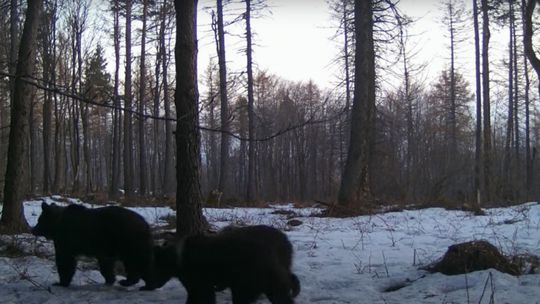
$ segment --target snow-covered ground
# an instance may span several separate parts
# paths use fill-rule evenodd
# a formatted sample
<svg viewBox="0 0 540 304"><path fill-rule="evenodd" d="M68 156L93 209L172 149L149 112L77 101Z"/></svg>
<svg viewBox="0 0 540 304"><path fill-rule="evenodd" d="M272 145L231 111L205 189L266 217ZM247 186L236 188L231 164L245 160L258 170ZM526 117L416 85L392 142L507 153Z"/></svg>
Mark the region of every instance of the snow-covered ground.
<svg viewBox="0 0 540 304"><path fill-rule="evenodd" d="M296 209L291 205L267 208L205 209L205 214L210 222L220 228L231 223L252 224L268 224L284 230L294 245L295 253L293 270L301 281L302 291L295 300L299 303L491 303L540 303L540 274L531 274L515 277L493 270L480 271L464 275L449 276L438 273L428 273L420 268L440 258L451 244L473 240L486 239L498 247L504 254L529 254L540 255L540 204L530 203L509 208L489 209L486 216L473 216L467 212L443 210L438 208L390 213L344 219L312 217L316 209ZM50 286L59 279L54 265L52 243L27 235L13 237L2 236L2 242L15 242L39 255L14 258L0 258L0 303L130 303L184 303L186 294L178 280L172 280L158 291L138 291L138 286L126 288L117 285L110 287L103 285L103 279L97 270L93 270L81 264L70 288ZM156 225L163 225L162 216L173 213L170 208L131 208ZM34 226L40 213L40 201L27 201L25 205L25 214L30 224ZM293 227L287 226L287 215L274 213L277 209L292 210L303 224ZM218 296L218 303L230 303L230 295L222 291Z"/></svg>

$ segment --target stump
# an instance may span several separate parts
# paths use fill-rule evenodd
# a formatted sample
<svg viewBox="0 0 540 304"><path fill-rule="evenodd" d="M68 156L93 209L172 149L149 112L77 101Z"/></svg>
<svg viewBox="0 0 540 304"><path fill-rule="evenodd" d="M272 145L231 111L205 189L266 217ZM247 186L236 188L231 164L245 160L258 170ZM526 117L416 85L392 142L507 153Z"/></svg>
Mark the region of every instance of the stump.
<svg viewBox="0 0 540 304"><path fill-rule="evenodd" d="M512 263L503 255L499 251L496 247L487 241L482 240L457 244L450 246L442 259L429 269L433 272L440 272L449 275L454 275L467 273L475 271L493 268L499 271L513 275L519 275L520 271L518 266Z"/></svg>

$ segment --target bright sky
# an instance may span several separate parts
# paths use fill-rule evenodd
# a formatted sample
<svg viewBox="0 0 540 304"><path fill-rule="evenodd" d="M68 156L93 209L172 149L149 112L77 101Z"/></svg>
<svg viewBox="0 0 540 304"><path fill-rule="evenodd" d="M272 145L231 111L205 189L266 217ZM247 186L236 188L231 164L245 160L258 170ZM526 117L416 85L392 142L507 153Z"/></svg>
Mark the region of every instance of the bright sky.
<svg viewBox="0 0 540 304"><path fill-rule="evenodd" d="M252 29L258 34L255 38L254 60L260 69L266 70L283 78L295 81L307 81L311 79L322 88L331 88L335 86L339 67L332 63L338 54L342 44L342 39L331 41L337 22L331 20L330 11L326 0L269 0L268 3L271 8L272 15L252 20ZM399 7L404 13L418 20L411 30L412 40L416 42L412 48L418 52L417 60L428 63L429 67L425 72L427 79L433 79L448 62L449 52L444 30L440 20L442 16L442 0L400 0ZM211 56L215 56L215 47L213 43L213 35L209 31L210 14L200 9L199 16L199 72L202 78ZM228 69L238 71L245 69L246 61L245 56L239 49L245 47L245 42L229 35L226 37ZM463 44L460 58L468 58L458 62L458 66L470 67L474 62L472 44ZM243 21L239 26L228 29L235 34L244 34L244 26ZM204 0L199 3L199 9L205 6L215 5L215 1ZM472 69L466 68L464 72L469 73ZM470 1L466 1L468 9Z"/></svg>
<svg viewBox="0 0 540 304"><path fill-rule="evenodd" d="M257 35L254 40L254 60L259 69L268 71L289 80L300 81L306 81L310 79L323 86L329 86L329 82L334 81L333 73L337 70L329 64L337 53L339 42L334 42L329 39L336 30L330 28L331 22L327 4L324 0L273 0L268 2L272 14L264 17L252 20L252 29ZM199 11L199 72L205 72L210 56L215 56L216 52L211 33L206 32L209 28L210 17L207 12ZM228 68L236 70L245 68L246 62L245 55L240 52L240 48L245 48L245 42L231 36L226 36ZM244 34L244 22L237 27L227 29L235 34ZM201 8L216 1L203 1L198 5Z"/></svg>

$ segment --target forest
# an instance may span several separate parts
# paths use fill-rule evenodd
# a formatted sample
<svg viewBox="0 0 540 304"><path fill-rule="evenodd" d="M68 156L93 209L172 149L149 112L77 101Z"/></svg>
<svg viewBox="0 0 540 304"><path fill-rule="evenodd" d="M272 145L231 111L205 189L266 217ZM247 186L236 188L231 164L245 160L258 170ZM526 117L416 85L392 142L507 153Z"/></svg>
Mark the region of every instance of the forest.
<svg viewBox="0 0 540 304"><path fill-rule="evenodd" d="M441 32L447 46L444 67L433 80L422 77L429 64L418 58L415 39L408 31L418 21L404 14L400 1L386 0L361 1L330 0L325 3L336 35L327 39L340 43L332 62L339 68L335 87L328 88L311 80L293 81L257 66L257 48L266 38L257 34L251 19L264 18L272 9L272 0L204 1L195 6L195 14L211 16L211 24L196 25L197 18L175 9L175 2L158 0L119 1L1 0L0 5L0 181L0 201L9 201L42 195L60 194L96 200L147 201L193 199L204 206L255 205L259 202L338 203L343 206L438 205L455 207L499 205L540 200L540 165L536 159L540 133L539 101L540 87L538 1L471 0L440 0ZM197 35L208 35L214 42L208 66L197 66ZM226 39L239 41L241 69L230 69ZM466 50L474 48L474 67L457 64ZM504 50L493 48L493 36L507 39Z"/></svg>

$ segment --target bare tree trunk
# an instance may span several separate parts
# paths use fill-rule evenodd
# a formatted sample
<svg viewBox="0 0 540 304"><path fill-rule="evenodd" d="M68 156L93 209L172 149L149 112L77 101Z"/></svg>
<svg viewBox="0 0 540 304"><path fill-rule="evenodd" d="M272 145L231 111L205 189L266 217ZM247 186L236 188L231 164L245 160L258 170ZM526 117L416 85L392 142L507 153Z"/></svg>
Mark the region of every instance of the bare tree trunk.
<svg viewBox="0 0 540 304"><path fill-rule="evenodd" d="M482 202L483 196L482 153L482 97L480 62L479 26L477 0L473 0L474 35L475 47L475 76L476 98L476 119L475 142L475 171L476 209L479 209Z"/></svg>
<svg viewBox="0 0 540 304"><path fill-rule="evenodd" d="M344 53L345 75L345 91L346 95L345 106L345 115L343 115L343 120L339 127L341 127L340 134L340 151L339 155L340 159L340 166L341 172L342 174L344 169L345 163L345 148L343 147L348 147L349 143L348 141L349 137L345 136L350 130L351 86L350 66L349 49L349 29L348 16L347 3L351 2L347 0L343 0L343 12L344 44Z"/></svg>
<svg viewBox="0 0 540 304"><path fill-rule="evenodd" d="M449 1L448 5L449 5L450 30L450 50L451 54L450 61L450 124L450 147L449 151L450 158L449 158L451 166L455 166L454 161L454 157L456 156L457 148L457 134L456 111L457 113L456 104L456 90L455 67L455 30L456 32L454 21L455 23L454 16L455 18L453 3ZM452 193L455 189L451 189Z"/></svg>
<svg viewBox="0 0 540 304"><path fill-rule="evenodd" d="M533 47L533 24L532 19L536 5L540 0L523 0L522 4L524 8L524 32L523 36L524 42L524 47L525 53L528 59L536 73L539 79L540 77L540 60L536 54ZM528 184L531 185L534 179L533 173L533 169L534 151L533 152L532 158L529 154L529 161L527 165L528 169L527 172L528 180ZM540 81L538 87L538 93L540 97ZM529 150L526 151L529 153Z"/></svg>
<svg viewBox="0 0 540 304"><path fill-rule="evenodd" d="M9 68L10 75L14 75L16 71L17 63L18 36L19 32L18 25L18 7L19 5L17 0L11 0L10 3L10 54L9 61L10 59ZM13 100L15 80L13 77L10 81L10 94L11 100Z"/></svg>
<svg viewBox="0 0 540 304"><path fill-rule="evenodd" d="M52 189L53 193L58 193L64 190L62 186L65 179L65 161L64 163L65 154L64 156L65 151L62 144L63 139L65 139L64 122L64 111L61 106L56 95L54 95L55 136L54 143L55 141L55 169L54 180ZM55 72L53 67L53 77L54 79ZM55 80L53 80L53 84L55 84ZM54 54L53 57L57 57Z"/></svg>
<svg viewBox="0 0 540 304"><path fill-rule="evenodd" d="M48 17L43 24L44 29L42 33L43 59L43 79L48 86L52 81L54 70L53 66L56 60L53 56L53 50L56 46L54 44L54 38L56 27L56 18L57 3L55 0L49 7L47 17ZM44 91L45 97L43 105L43 178L43 191L45 194L49 194L51 190L51 132L53 101L53 93L49 91Z"/></svg>
<svg viewBox="0 0 540 304"><path fill-rule="evenodd" d="M375 58L373 32L373 5L372 1L355 0L355 28L356 32L355 53L355 74L354 95L351 116L351 123L349 151L339 190L338 201L340 205L355 205L366 203L371 197L369 170L373 139L375 103Z"/></svg>
<svg viewBox="0 0 540 304"><path fill-rule="evenodd" d="M134 192L133 185L133 152L132 115L130 111L132 108L132 75L131 62L132 58L131 49L131 25L132 1L128 0L126 2L126 38L125 36L126 44L126 56L125 79L125 95L124 93L125 107L127 110L124 115L124 167L124 185L125 197L132 197Z"/></svg>
<svg viewBox="0 0 540 304"><path fill-rule="evenodd" d="M529 68L526 54L524 54L523 59L524 68L525 84L524 90L525 108L525 135L526 169L526 188L525 199L528 200L530 199L532 184L533 170L531 154L531 149L530 126L530 97L529 93L530 87Z"/></svg>
<svg viewBox="0 0 540 304"><path fill-rule="evenodd" d="M36 131L34 112L35 101L36 97L36 87L30 87L31 92L30 97L28 121L29 135L29 153L28 157L29 167L28 174L29 180L29 184L25 190L28 191L27 194L32 195L35 193L37 186L37 167L36 165L37 161L36 144L37 140Z"/></svg>
<svg viewBox="0 0 540 304"><path fill-rule="evenodd" d="M154 134L153 143L153 150L151 162L152 163L151 174L151 190L154 196L159 194L157 193L162 193L161 168L159 158L160 144L161 124L160 120L155 119L153 122L153 130ZM155 72L154 102L153 109L153 113L156 117L160 115L160 102L161 98L160 93L160 81L162 53L159 49L160 45L161 28L160 27L157 45ZM159 16L161 20L161 11Z"/></svg>
<svg viewBox="0 0 540 304"><path fill-rule="evenodd" d="M160 49L162 53L163 89L163 99L165 115L167 119L165 122L165 144L164 167L163 177L164 181L164 194L170 195L175 193L175 183L173 171L174 166L173 157L174 148L173 143L173 128L172 123L169 119L171 116L171 111L169 94L168 73L168 58L167 49L165 41L166 23L167 13L164 5L162 19L160 39L161 46Z"/></svg>
<svg viewBox="0 0 540 304"><path fill-rule="evenodd" d="M483 123L484 151L484 167L485 201L490 202L493 197L493 187L491 179L492 171L492 151L491 128L490 90L489 69L489 41L490 37L489 20L489 9L488 0L481 0L482 20L483 20L482 25L482 78L483 100L484 119Z"/></svg>
<svg viewBox="0 0 540 304"><path fill-rule="evenodd" d="M120 11L118 0L115 0L113 4L114 18L114 25L113 36L114 42L115 64L113 98L115 108L113 112L113 135L112 140L113 152L111 164L111 181L109 191L109 196L115 200L118 196L119 192L118 192L120 181L119 182L120 174L120 147L121 141L120 137L121 123L121 118L119 94L119 81L120 59L120 32L119 25Z"/></svg>
<svg viewBox="0 0 540 304"><path fill-rule="evenodd" d="M219 177L218 190L223 193L223 197L226 198L230 195L229 191L230 191L228 183L230 179L229 174L229 135L226 133L229 132L229 111L228 107L227 78L225 43L225 37L223 15L223 0L217 0L217 15L218 43L217 49L219 65L220 85L221 115L221 140L220 163L220 172Z"/></svg>
<svg viewBox="0 0 540 304"><path fill-rule="evenodd" d="M5 178L4 193L4 200L2 213L0 224L5 232L20 233L28 230L28 224L24 215L24 210L22 202L25 194L24 191L27 184L25 180L27 172L28 139L29 133L28 121L31 93L29 86L22 77L32 75L35 67L33 60L35 55L34 43L36 39L38 25L43 4L43 0L29 0L19 51L11 110L11 117L7 165Z"/></svg>
<svg viewBox="0 0 540 304"><path fill-rule="evenodd" d="M196 32L197 16L197 0L175 0L177 24L175 56L177 76L175 98L175 102L177 110L177 129L176 133L177 155L177 166L176 170L177 180L177 194L176 198L177 214L177 232L178 236L202 233L206 228L206 221L202 213L199 174L199 161L200 139L198 128L198 111L197 58L197 36Z"/></svg>
<svg viewBox="0 0 540 304"><path fill-rule="evenodd" d="M246 50L247 60L247 74L248 108L248 137L250 140L248 146L248 161L247 184L246 201L250 202L255 199L255 146L254 138L255 136L254 111L254 103L253 80L252 57L252 43L251 20L251 0L246 0L246 11L245 15L246 25L246 34L247 46Z"/></svg>
<svg viewBox="0 0 540 304"><path fill-rule="evenodd" d="M503 198L511 200L515 198L513 196L515 181L511 173L512 154L513 138L514 134L513 130L514 124L514 102L518 102L514 100L514 78L513 80L514 72L514 59L513 40L515 37L512 24L509 24L509 49L508 72L508 97L507 120L506 128L505 149L503 168L504 183L503 184ZM512 1L509 1L510 11L510 16L512 13Z"/></svg>
<svg viewBox="0 0 540 304"><path fill-rule="evenodd" d="M145 134L145 118L141 115L144 115L145 92L146 78L146 69L145 62L147 22L147 16L148 4L146 0L143 0L143 13L142 20L143 24L141 42L140 72L139 101L139 118L138 122L139 128L139 148L140 186L140 195L145 197L147 190L147 172Z"/></svg>

